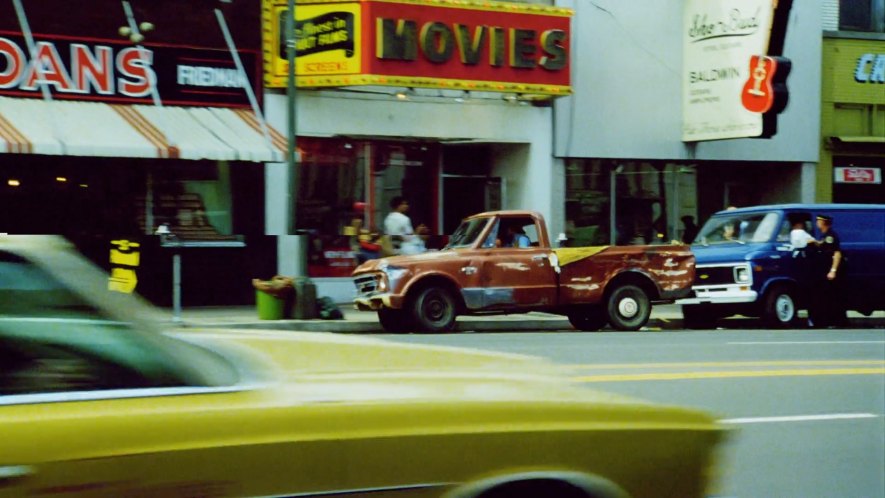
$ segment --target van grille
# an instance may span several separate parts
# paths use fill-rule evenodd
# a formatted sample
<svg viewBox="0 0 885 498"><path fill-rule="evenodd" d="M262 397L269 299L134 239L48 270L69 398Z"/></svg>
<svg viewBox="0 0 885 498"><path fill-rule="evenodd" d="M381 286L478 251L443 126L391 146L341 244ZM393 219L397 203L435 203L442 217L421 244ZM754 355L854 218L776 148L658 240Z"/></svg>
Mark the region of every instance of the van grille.
<svg viewBox="0 0 885 498"><path fill-rule="evenodd" d="M736 283L734 273L734 266L716 266L712 267L700 267L696 268L694 286L708 286L715 285L732 284Z"/></svg>

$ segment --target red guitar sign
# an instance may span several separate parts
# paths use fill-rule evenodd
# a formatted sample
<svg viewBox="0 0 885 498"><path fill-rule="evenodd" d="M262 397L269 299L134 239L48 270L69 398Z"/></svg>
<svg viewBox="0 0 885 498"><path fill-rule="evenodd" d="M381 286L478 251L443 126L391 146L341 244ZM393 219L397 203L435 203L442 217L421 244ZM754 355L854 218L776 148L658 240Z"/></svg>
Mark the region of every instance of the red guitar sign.
<svg viewBox="0 0 885 498"><path fill-rule="evenodd" d="M764 113L771 109L775 101L774 79L778 66L776 58L767 56L752 56L750 62L750 75L743 87L741 94L742 105L748 110L755 113Z"/></svg>

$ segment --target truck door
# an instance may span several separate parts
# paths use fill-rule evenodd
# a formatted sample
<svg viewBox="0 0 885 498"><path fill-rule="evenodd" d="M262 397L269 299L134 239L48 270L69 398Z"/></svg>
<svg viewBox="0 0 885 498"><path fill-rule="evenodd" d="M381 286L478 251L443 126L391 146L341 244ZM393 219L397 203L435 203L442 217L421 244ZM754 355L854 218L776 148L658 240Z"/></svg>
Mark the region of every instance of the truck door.
<svg viewBox="0 0 885 498"><path fill-rule="evenodd" d="M551 250L547 247L539 247L539 236L541 232L531 217L502 217L496 228L489 237L480 257L480 277L483 290L483 309L513 309L552 306L556 304L557 288L556 273L550 261Z"/></svg>

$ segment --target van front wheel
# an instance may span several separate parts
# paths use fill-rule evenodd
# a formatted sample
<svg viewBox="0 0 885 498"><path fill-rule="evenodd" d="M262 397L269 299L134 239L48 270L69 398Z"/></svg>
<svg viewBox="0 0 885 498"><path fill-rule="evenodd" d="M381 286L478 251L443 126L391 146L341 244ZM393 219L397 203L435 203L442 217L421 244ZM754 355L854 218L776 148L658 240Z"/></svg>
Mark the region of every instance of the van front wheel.
<svg viewBox="0 0 885 498"><path fill-rule="evenodd" d="M775 328L788 328L794 326L797 321L798 306L795 293L785 286L780 286L774 288L767 293L763 302L762 318L766 325Z"/></svg>

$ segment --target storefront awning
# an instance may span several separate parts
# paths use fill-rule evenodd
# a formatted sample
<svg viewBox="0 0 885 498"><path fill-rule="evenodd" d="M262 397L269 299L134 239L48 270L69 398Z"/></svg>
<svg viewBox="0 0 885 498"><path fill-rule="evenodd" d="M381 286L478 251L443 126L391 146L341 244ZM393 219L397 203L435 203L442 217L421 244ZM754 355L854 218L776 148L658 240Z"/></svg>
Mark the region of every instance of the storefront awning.
<svg viewBox="0 0 885 498"><path fill-rule="evenodd" d="M266 139L259 121L251 111L242 109L132 105L117 105L93 102L55 101L0 97L0 153L23 153L101 157L166 158L276 162L284 160L285 138L268 126L270 142Z"/></svg>
<svg viewBox="0 0 885 498"><path fill-rule="evenodd" d="M864 144L885 143L885 136L834 136L830 139L838 143L849 143Z"/></svg>

